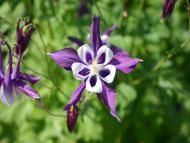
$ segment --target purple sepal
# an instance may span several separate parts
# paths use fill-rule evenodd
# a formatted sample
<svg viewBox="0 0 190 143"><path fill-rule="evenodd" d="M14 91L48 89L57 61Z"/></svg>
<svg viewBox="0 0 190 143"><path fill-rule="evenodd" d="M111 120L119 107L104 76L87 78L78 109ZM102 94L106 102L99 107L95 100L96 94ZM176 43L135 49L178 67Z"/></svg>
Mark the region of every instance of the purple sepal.
<svg viewBox="0 0 190 143"><path fill-rule="evenodd" d="M36 91L31 87L24 82L20 80L14 82L14 87L15 87L17 92L22 92L29 96L30 97L36 99L40 98L40 97Z"/></svg>
<svg viewBox="0 0 190 143"><path fill-rule="evenodd" d="M60 66L67 70L71 70L71 65L76 62L81 63L81 61L76 50L72 48L67 48L53 52L47 54L50 56L51 56L54 61Z"/></svg>
<svg viewBox="0 0 190 143"><path fill-rule="evenodd" d="M21 50L18 54L18 57L17 62L12 74L12 79L15 79L19 76L20 72L20 66L21 58L22 54L21 56Z"/></svg>
<svg viewBox="0 0 190 143"><path fill-rule="evenodd" d="M169 16L170 16L173 11L176 1L177 0L163 0L163 6L162 10L161 19L163 20Z"/></svg>
<svg viewBox="0 0 190 143"><path fill-rule="evenodd" d="M24 80L32 84L33 84L39 81L40 79L40 77L38 77L32 74L22 73L20 73L19 76L20 79L23 80Z"/></svg>
<svg viewBox="0 0 190 143"><path fill-rule="evenodd" d="M4 82L7 88L8 89L12 89L12 83L11 79L12 69L12 51L9 45L6 43L7 46L9 50L9 54L8 65L4 79Z"/></svg>
<svg viewBox="0 0 190 143"><path fill-rule="evenodd" d="M109 36L117 27L117 23L116 23L111 27L106 29L103 33L103 36L104 34Z"/></svg>
<svg viewBox="0 0 190 143"><path fill-rule="evenodd" d="M0 77L0 87L3 82L3 79L4 78Z"/></svg>
<svg viewBox="0 0 190 143"><path fill-rule="evenodd" d="M128 57L129 56L128 52L124 51L121 51L123 50L118 47L112 44L113 45L109 45L111 46L109 47L112 51L114 55L120 52L123 52L121 53L126 54L124 55Z"/></svg>
<svg viewBox="0 0 190 143"><path fill-rule="evenodd" d="M65 105L64 109L66 110L70 107L68 106L75 105L76 105L80 99L80 98L85 87L85 81L83 81L83 82L79 84L77 88L75 89L70 98L69 102Z"/></svg>
<svg viewBox="0 0 190 143"><path fill-rule="evenodd" d="M102 85L103 89L102 93L97 94L97 95L101 102L105 104L109 108L111 115L119 121L121 121L119 117L117 115L115 109L115 97L116 95L114 90L109 87L106 83L102 82L103 86Z"/></svg>
<svg viewBox="0 0 190 143"><path fill-rule="evenodd" d="M80 46L84 45L84 42L78 38L73 36L69 36L68 39L72 42L76 44L80 47Z"/></svg>
<svg viewBox="0 0 190 143"><path fill-rule="evenodd" d="M90 28L90 40L91 46L94 51L94 56L96 56L98 50L102 45L102 41L100 37L100 21L99 17L95 16L93 17L93 21Z"/></svg>
<svg viewBox="0 0 190 143"><path fill-rule="evenodd" d="M113 58L110 63L111 64L115 65L117 69L127 74L132 71L139 62L142 62L142 60L137 58L132 58L128 57L127 53L125 52L120 52L116 54L115 54Z"/></svg>
<svg viewBox="0 0 190 143"><path fill-rule="evenodd" d="M4 41L4 40L0 42L0 77L3 77L4 75L3 65L2 52L2 48Z"/></svg>

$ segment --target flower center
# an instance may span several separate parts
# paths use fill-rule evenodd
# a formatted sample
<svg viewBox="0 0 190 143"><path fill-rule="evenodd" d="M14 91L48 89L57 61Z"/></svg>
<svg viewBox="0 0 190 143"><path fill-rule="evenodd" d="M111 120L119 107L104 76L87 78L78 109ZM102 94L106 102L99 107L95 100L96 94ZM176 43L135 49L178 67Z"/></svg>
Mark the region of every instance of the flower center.
<svg viewBox="0 0 190 143"><path fill-rule="evenodd" d="M92 65L89 65L90 70L93 74L97 74L102 68L103 66L103 64L98 64L96 60L93 60L91 64Z"/></svg>

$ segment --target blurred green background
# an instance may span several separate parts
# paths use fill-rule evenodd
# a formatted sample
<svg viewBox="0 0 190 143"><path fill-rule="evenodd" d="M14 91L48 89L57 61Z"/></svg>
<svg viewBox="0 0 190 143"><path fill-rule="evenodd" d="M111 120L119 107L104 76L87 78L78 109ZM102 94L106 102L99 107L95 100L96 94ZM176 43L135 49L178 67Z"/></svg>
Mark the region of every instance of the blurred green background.
<svg viewBox="0 0 190 143"><path fill-rule="evenodd" d="M79 4L79 0L0 0L0 30L13 47L15 40L16 25L19 18L25 17L30 18L36 27L26 53L23 58L21 70L38 75L42 78L34 87L41 96L44 103L54 114L65 114L62 109L72 92L79 83L74 78L71 72L67 72L54 63L47 55L48 52L75 45L68 41L67 36L74 35L88 42L86 37L89 33L89 26L94 15L99 15L101 18L101 31L103 31L117 21L119 27L112 34L109 41L114 44L129 52L131 56L140 58L145 61L140 63L134 71L128 75L118 72L112 86L116 89L117 95L116 102L118 115L122 118L122 122L117 122L109 113L106 107L102 105L94 94L85 100L86 92L84 92L83 97L78 106L80 112L76 127L72 134L67 131L66 120L63 116L53 116L49 114L33 100L22 94L22 99L18 98L12 106L7 106L0 102L0 143L97 143L190 143L190 54L190 45L188 44L190 36L187 9L187 4L185 0L178 0L172 15L165 23L160 23L160 18L162 6L162 0L127 0L108 0L86 1L91 13L80 18L76 14ZM5 59L7 58L7 51L3 51ZM126 10L128 14L126 17Z"/></svg>

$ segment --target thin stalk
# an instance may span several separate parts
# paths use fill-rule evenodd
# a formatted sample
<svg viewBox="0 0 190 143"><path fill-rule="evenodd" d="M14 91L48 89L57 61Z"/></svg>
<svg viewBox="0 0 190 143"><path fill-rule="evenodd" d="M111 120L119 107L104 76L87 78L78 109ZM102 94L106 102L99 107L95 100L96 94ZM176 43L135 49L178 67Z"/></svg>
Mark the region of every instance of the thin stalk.
<svg viewBox="0 0 190 143"><path fill-rule="evenodd" d="M108 25L105 19L104 18L102 13L98 5L96 0L93 0L93 4L94 3L97 10L102 20L107 27Z"/></svg>
<svg viewBox="0 0 190 143"><path fill-rule="evenodd" d="M46 106L48 105L46 105L41 101L43 100L37 100L37 106L40 107L46 111L49 115L59 117L67 117L63 114L59 113L54 113Z"/></svg>
<svg viewBox="0 0 190 143"><path fill-rule="evenodd" d="M44 51L44 55L46 63L48 75L50 75L51 71L50 72L49 62L47 54L48 50L47 52L47 48L44 41L42 37L42 35L39 29L38 28L37 26L36 28L38 33L43 46ZM58 91L59 90L68 100L68 97L65 92L63 92L53 79L53 78L50 77L52 76L48 76L49 80L54 84Z"/></svg>

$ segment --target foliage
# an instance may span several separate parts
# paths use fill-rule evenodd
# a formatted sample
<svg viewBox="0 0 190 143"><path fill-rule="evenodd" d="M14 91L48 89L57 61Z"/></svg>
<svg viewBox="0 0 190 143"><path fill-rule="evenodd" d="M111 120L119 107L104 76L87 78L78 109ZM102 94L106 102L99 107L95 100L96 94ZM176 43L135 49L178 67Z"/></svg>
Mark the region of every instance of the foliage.
<svg viewBox="0 0 190 143"><path fill-rule="evenodd" d="M38 75L42 78L35 87L41 96L45 107L37 102L25 96L19 96L15 104L8 106L0 103L0 143L50 143L97 142L106 143L119 142L123 143L127 142L132 143L190 143L190 87L189 89L190 69L189 63L190 59L189 32L187 5L186 1L178 0L171 16L166 22L160 24L160 18L162 6L162 0L132 0L126 3L127 0L102 0L94 1L87 3L92 13L81 17L76 16L78 1L70 0L45 0L41 1L27 0L0 0L0 32L14 45L17 20L22 17L27 17L31 19L35 26L35 30L23 60L21 69ZM132 57L138 57L144 60L132 73L127 76L121 73L117 73L116 79L112 85L115 87L117 94L116 104L118 113L121 118L122 122L118 122L111 116L106 108L99 102L94 94L87 98L87 91L78 107L80 111L75 131L71 134L67 131L65 114L62 109L74 89L78 84L71 73L66 71L59 67L47 56L47 52L53 51L66 47L74 46L66 37L73 35L86 41L92 17L94 14L101 16L101 30L103 31L106 27L111 26L114 22L118 22L118 28L111 36L109 40L116 45L129 52ZM52 116L46 112L47 107L55 114L61 116ZM3 51L3 56L7 57L7 51Z"/></svg>

